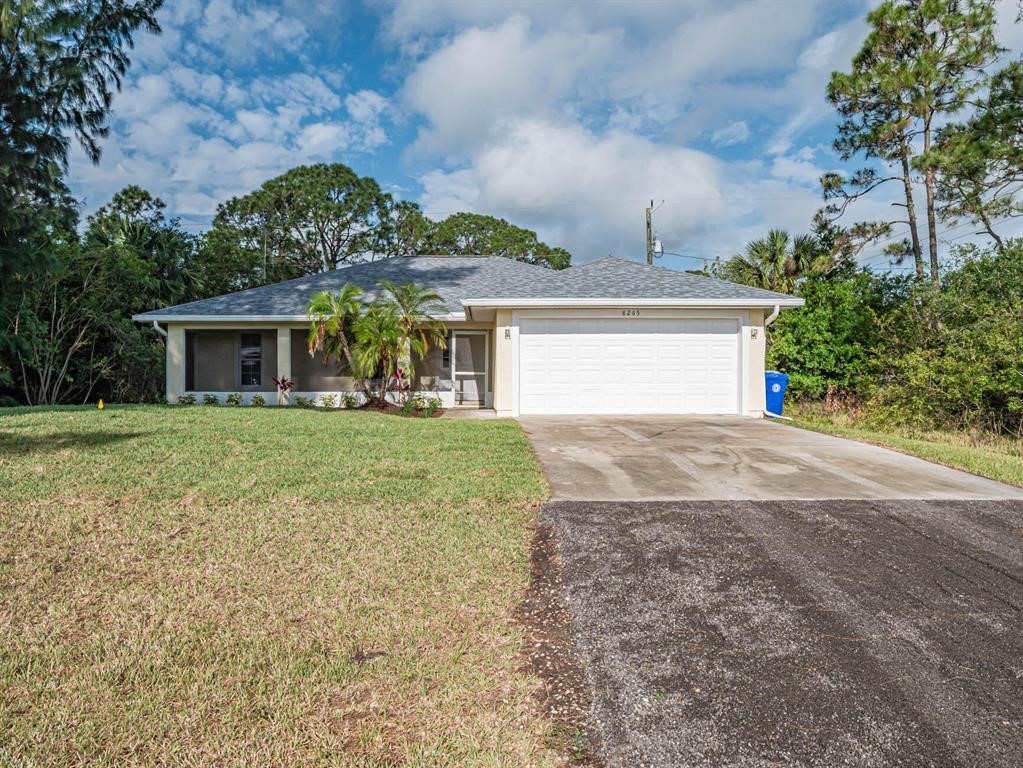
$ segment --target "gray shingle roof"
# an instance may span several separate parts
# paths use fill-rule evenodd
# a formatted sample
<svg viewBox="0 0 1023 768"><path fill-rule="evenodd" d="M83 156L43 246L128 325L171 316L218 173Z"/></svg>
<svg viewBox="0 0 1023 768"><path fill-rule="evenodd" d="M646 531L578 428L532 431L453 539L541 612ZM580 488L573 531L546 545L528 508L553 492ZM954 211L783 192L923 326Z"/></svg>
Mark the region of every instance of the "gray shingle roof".
<svg viewBox="0 0 1023 768"><path fill-rule="evenodd" d="M770 301L777 299L792 300L791 296L712 278L609 256L553 274L554 279L543 287L543 298L689 299Z"/></svg>
<svg viewBox="0 0 1023 768"><path fill-rule="evenodd" d="M381 260L140 314L134 317L138 320L208 317L305 317L305 307L310 297L321 290L336 291L347 283L355 283L372 296L380 279L389 279L397 283L414 282L431 287L441 295L449 311L461 312L466 299L682 299L735 302L745 300L760 304L777 300L792 302L793 297L746 286L611 257L563 270L556 271L499 257L416 256Z"/></svg>

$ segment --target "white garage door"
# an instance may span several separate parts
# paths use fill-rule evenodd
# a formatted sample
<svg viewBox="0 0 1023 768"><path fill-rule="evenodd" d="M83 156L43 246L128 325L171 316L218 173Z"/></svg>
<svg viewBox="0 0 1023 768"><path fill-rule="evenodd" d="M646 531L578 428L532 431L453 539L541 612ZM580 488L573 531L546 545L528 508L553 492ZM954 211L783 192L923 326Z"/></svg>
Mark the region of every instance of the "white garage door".
<svg viewBox="0 0 1023 768"><path fill-rule="evenodd" d="M739 324L736 319L659 318L559 319L523 318L520 322L519 345L519 405L521 414L600 414L677 413L732 414L739 412Z"/></svg>

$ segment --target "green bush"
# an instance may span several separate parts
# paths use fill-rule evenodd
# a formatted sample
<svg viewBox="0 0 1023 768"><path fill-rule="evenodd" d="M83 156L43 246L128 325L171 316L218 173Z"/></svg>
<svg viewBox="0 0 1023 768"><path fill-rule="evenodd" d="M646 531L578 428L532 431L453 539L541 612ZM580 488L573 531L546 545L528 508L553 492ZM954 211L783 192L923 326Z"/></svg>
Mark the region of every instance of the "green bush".
<svg viewBox="0 0 1023 768"><path fill-rule="evenodd" d="M219 398L213 394L208 393L203 396L203 405L212 406L219 406L220 404Z"/></svg>
<svg viewBox="0 0 1023 768"><path fill-rule="evenodd" d="M348 409L353 409L358 408L360 404L360 400L358 396L353 394L346 394L341 397L341 407Z"/></svg>
<svg viewBox="0 0 1023 768"><path fill-rule="evenodd" d="M1023 309L1023 240L1010 241L1002 253L968 247L959 250L960 265L946 274L941 293L931 293L903 312L886 355L885 384L873 400L870 419L876 427L891 423L919 428L981 429L1018 435L1023 434Z"/></svg>
<svg viewBox="0 0 1023 768"><path fill-rule="evenodd" d="M310 408L314 407L314 403L312 399L302 396L297 396L293 399L295 400L295 405L300 408Z"/></svg>
<svg viewBox="0 0 1023 768"><path fill-rule="evenodd" d="M904 301L911 288L907 279L879 277L867 271L854 272L848 269L830 276L806 279L799 287L799 293L806 303L803 308L784 312L769 329L770 341L767 357L767 367L788 373L790 377L790 396L817 398L838 392L864 398L872 392L881 369L878 351L884 329L884 318Z"/></svg>
<svg viewBox="0 0 1023 768"><path fill-rule="evenodd" d="M320 396L320 402L321 406L325 408L332 409L336 407L337 403L337 399L335 395L331 393Z"/></svg>
<svg viewBox="0 0 1023 768"><path fill-rule="evenodd" d="M178 397L177 402L178 405L195 405L197 402L196 396L193 394L186 394Z"/></svg>
<svg viewBox="0 0 1023 768"><path fill-rule="evenodd" d="M438 397L432 397L428 398L419 398L422 402L420 410L420 416L424 418L431 418L442 406L442 400Z"/></svg>
<svg viewBox="0 0 1023 768"><path fill-rule="evenodd" d="M254 394L250 400L250 405L253 407L264 407L266 404L266 400L262 395L257 393L258 394Z"/></svg>
<svg viewBox="0 0 1023 768"><path fill-rule="evenodd" d="M226 398L225 403L227 406L236 407L241 405L242 401L242 397L241 393L236 392L229 394Z"/></svg>

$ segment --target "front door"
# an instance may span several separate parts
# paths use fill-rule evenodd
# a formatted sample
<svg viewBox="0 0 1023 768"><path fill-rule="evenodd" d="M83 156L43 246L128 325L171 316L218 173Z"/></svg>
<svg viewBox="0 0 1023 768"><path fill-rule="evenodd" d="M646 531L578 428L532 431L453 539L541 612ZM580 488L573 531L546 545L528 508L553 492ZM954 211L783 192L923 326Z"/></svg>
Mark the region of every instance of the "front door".
<svg viewBox="0 0 1023 768"><path fill-rule="evenodd" d="M455 406L484 407L488 383L487 369L488 349L487 331L455 331L452 335L452 347L451 358L453 362L452 371Z"/></svg>

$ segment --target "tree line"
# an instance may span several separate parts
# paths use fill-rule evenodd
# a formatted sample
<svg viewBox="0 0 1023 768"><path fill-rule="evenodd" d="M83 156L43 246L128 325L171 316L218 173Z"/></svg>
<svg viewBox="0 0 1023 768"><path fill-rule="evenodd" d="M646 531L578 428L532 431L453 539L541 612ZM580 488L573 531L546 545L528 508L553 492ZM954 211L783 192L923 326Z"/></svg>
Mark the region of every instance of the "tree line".
<svg viewBox="0 0 1023 768"><path fill-rule="evenodd" d="M883 428L900 425L921 429L978 429L1023 436L1023 264L1023 240L1004 236L1004 231L1022 212L1019 194L1023 181L1023 67L1018 52L1007 52L996 45L994 5L986 0L887 0L868 14L870 30L848 72L834 72L826 92L840 115L834 147L845 160L862 159L865 167L849 175L828 172L821 180L825 202L808 233L793 237L779 229L747 244L743 252L710 265L708 272L721 278L801 295L806 303L803 309L784 313L769 331L768 364L790 373L792 394ZM841 225L856 210L855 201L893 184L899 198L893 218ZM911 263L910 275L877 274L860 264L864 248L880 244L892 264ZM942 235L955 230L944 264L939 257ZM958 241L963 237L982 236L990 245Z"/></svg>
<svg viewBox="0 0 1023 768"><path fill-rule="evenodd" d="M569 252L541 243L535 233L494 217L460 212L437 222L429 220L414 203L392 200L371 177L360 177L344 164L301 166L265 183L258 190L220 205L210 230L196 236L183 230L178 220L166 218L164 202L138 186L128 186L87 219L80 234L70 218L64 222L46 222L39 238L46 240L46 264L14 274L3 290L8 293L7 344L0 354L0 394L26 404L83 403L101 397L116 401L158 401L162 396L163 345L155 330L131 322L132 313L197 300L370 260L424 253L451 255L489 253L554 268L568 267Z"/></svg>
<svg viewBox="0 0 1023 768"><path fill-rule="evenodd" d="M132 313L209 297L378 258L418 254L495 254L557 269L569 266L570 253L539 241L536 233L491 216L459 212L435 222L415 203L393 199L375 180L339 163L300 166L264 183L258 189L220 204L209 230L196 236L165 215L165 203L137 185L128 186L81 223L78 204L64 181L70 144L76 140L94 163L99 161L102 141L108 134L111 102L130 66L129 54L137 34L160 34L156 16L163 0L0 0L0 404L44 404L86 402L101 397L118 401L156 401L163 397L164 348L156 331L131 322Z"/></svg>

